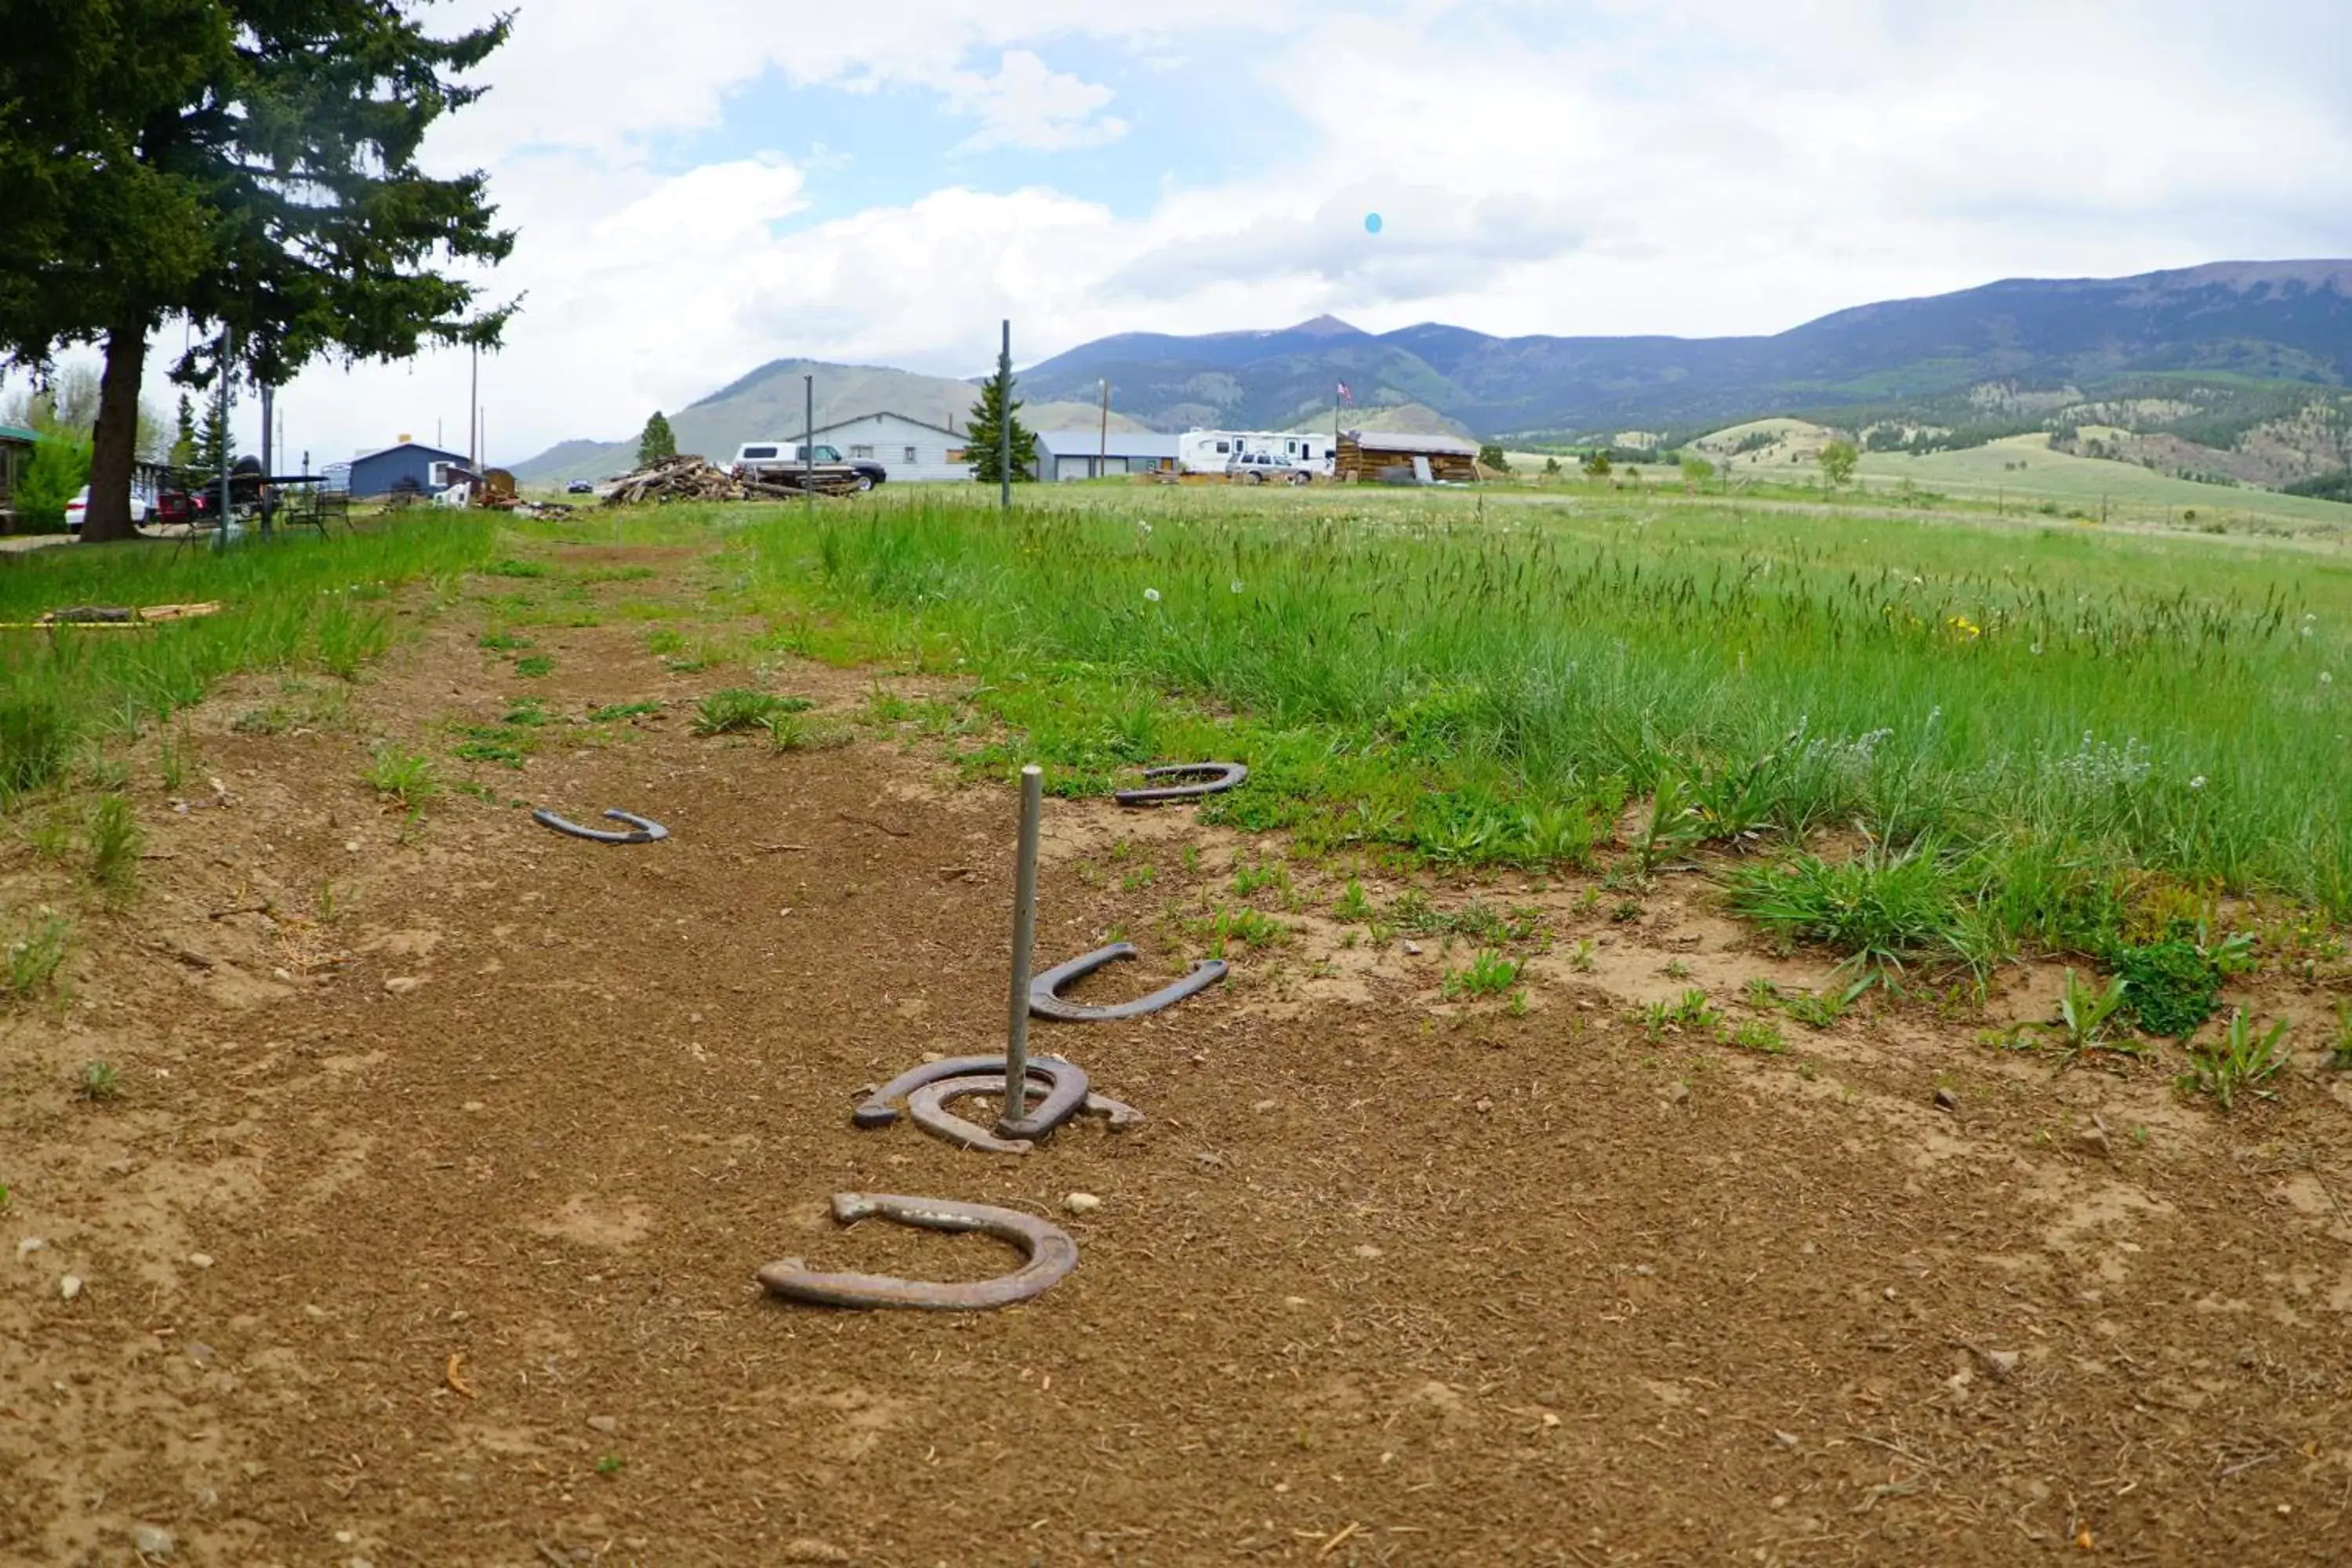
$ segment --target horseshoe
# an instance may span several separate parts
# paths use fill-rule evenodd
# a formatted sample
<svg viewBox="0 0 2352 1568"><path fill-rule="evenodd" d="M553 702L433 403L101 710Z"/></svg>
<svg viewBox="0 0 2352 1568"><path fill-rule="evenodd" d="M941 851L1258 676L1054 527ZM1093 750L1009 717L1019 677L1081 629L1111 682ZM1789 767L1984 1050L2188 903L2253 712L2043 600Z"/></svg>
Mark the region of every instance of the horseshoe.
<svg viewBox="0 0 2352 1568"><path fill-rule="evenodd" d="M634 831L614 832L587 827L575 824L545 808L532 811L532 819L544 826L568 835L595 842L610 844L635 844L651 842L667 838L668 831L665 826L647 818L617 809L607 809L603 814L605 818L630 824Z"/></svg>
<svg viewBox="0 0 2352 1568"><path fill-rule="evenodd" d="M1034 1016L1066 1022L1093 1022L1129 1018L1155 1012L1220 982L1229 968L1223 960L1194 960L1187 975L1144 997L1116 1005L1092 1005L1066 1001L1057 994L1060 988L1111 963L1139 956L1137 948L1123 941L1085 954L1047 970L1032 979L1028 1008Z"/></svg>
<svg viewBox="0 0 2352 1568"><path fill-rule="evenodd" d="M1087 1098L1089 1084L1085 1071L1075 1064L1049 1055L1028 1058L1028 1075L1045 1079L1052 1085L1044 1100L1032 1105L1027 1115L1016 1121L1000 1121L995 1132L1004 1138L1039 1139L1077 1112ZM885 1127L896 1121L900 1113L893 1102L909 1096L916 1089L939 1079L992 1072L992 1086L1003 1089L1007 1060L1003 1055L950 1058L913 1068L874 1091L853 1112L853 1124L861 1128Z"/></svg>
<svg viewBox="0 0 2352 1568"><path fill-rule="evenodd" d="M989 1279L950 1283L865 1274L812 1272L798 1258L788 1258L759 1268L756 1278L769 1292L786 1299L813 1304L857 1309L898 1308L936 1310L976 1310L1005 1306L1036 1296L1066 1278L1077 1263L1076 1242L1060 1227L1024 1213L991 1205L903 1195L839 1193L832 1200L833 1217L846 1226L875 1215L907 1226L954 1233L981 1232L1009 1243L1024 1254L1024 1265L1011 1273Z"/></svg>
<svg viewBox="0 0 2352 1568"><path fill-rule="evenodd" d="M951 1101L967 1096L1003 1092L1003 1077L984 1074L934 1080L917 1089L908 1095L908 1114L919 1127L950 1142L986 1152L1027 1155L1034 1146L1032 1142L997 1137L944 1108ZM1127 1104L1090 1091L1080 1108L1084 1113L1106 1117L1112 1131L1118 1131L1144 1121L1143 1114Z"/></svg>
<svg viewBox="0 0 2352 1568"><path fill-rule="evenodd" d="M1248 777L1247 766L1238 763L1213 762L1145 769L1141 776L1146 779L1209 775L1196 784L1118 791L1113 797L1121 805L1143 805L1198 798L1235 788Z"/></svg>

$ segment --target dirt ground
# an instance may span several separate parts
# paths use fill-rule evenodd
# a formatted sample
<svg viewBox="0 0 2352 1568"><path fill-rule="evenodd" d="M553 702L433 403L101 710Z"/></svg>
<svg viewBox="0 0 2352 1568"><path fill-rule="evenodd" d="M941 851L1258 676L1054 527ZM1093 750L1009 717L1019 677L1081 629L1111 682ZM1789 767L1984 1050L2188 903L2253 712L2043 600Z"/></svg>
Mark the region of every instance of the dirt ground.
<svg viewBox="0 0 2352 1568"><path fill-rule="evenodd" d="M869 693L938 685L784 661L764 675L847 742L790 752L688 728L695 697L757 676L653 655L639 623L528 626L554 671L533 680L480 646L480 595L440 614L339 701L253 676L188 717L194 767L173 806L149 742L131 755L150 847L142 894L120 915L85 914L67 1000L0 1021L0 1542L5 1563L2012 1563L2055 1556L2157 1563L2340 1563L2352 1557L2352 1092L2304 1052L2279 1098L2225 1116L2179 1101L2157 1068L2074 1068L1983 1043L1987 1026L2047 1010L2054 976L2020 973L1986 1018L1876 1003L1764 1056L1694 1029L1652 1036L1635 1010L1697 985L1735 1022L1750 976L1818 985L1824 963L1780 958L1717 913L1703 873L1664 877L1628 919L1582 880L1423 883L1431 901L1542 910L1526 1008L1444 997L1444 939L1351 936L1329 913L1343 873L1292 866L1285 941L1234 951L1229 983L1153 1019L1033 1030L1150 1120L1125 1133L1082 1121L1022 1161L956 1151L912 1129L852 1130L859 1092L928 1055L1002 1049L1014 803L1002 785L960 785L934 740L873 721ZM1281 854L1170 811L1049 800L1040 963L1125 932L1147 953L1082 994L1132 994L1201 952L1187 919L1228 902L1234 865ZM1011 1264L1003 1246L828 1219L844 1189L1010 1204L1065 1224L1082 1251L1074 1275L1030 1304L985 1314L842 1313L768 1299L753 1271L790 1254L824 1268L980 1279ZM375 743L436 751L530 693L558 717L657 700L660 714L548 729L522 768L472 767L492 799L449 793L411 826L360 781ZM667 842L607 848L533 826L536 804L586 820L616 805L667 823ZM694 563L646 554L669 578L593 586L606 611L677 589ZM21 843L0 871L20 902L58 873ZM2314 1038L2328 996L2270 993ZM119 1097L76 1091L90 1060L120 1069Z"/></svg>

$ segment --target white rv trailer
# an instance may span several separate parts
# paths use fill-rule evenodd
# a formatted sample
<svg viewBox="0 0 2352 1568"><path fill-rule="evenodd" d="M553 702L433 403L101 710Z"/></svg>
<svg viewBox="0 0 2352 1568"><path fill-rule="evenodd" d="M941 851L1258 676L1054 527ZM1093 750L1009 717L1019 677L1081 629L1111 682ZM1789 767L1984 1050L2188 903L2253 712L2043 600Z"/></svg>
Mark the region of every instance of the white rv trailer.
<svg viewBox="0 0 2352 1568"><path fill-rule="evenodd" d="M1223 474L1235 458L1248 453L1275 457L1308 472L1328 478L1332 472L1336 451L1332 438L1309 434L1259 431L1190 430L1179 437L1177 464L1181 472Z"/></svg>

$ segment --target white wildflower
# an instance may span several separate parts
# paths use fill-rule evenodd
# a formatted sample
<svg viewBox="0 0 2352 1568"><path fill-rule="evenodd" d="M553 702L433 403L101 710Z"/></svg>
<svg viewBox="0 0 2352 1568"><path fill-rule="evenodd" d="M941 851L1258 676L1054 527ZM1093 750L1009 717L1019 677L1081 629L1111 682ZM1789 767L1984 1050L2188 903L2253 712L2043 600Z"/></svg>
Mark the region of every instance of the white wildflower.
<svg viewBox="0 0 2352 1568"><path fill-rule="evenodd" d="M2332 684L2333 677L2329 671L2322 670L2319 674L2318 679L2321 684Z"/></svg>
<svg viewBox="0 0 2352 1568"><path fill-rule="evenodd" d="M2030 645L2030 654L2038 657L2043 652L2042 645L2039 642L2035 642Z"/></svg>
<svg viewBox="0 0 2352 1568"><path fill-rule="evenodd" d="M2191 778L2189 782L2188 787L2192 791L2203 789L2206 785L2207 782L2205 775L2200 774Z"/></svg>
<svg viewBox="0 0 2352 1568"><path fill-rule="evenodd" d="M1161 595L1159 590L1155 587L1146 587L1143 592L1145 599L1149 602L1157 603L1160 601Z"/></svg>
<svg viewBox="0 0 2352 1568"><path fill-rule="evenodd" d="M1230 589L1233 594L1239 595L1244 591L1244 584L1239 579L1231 581Z"/></svg>

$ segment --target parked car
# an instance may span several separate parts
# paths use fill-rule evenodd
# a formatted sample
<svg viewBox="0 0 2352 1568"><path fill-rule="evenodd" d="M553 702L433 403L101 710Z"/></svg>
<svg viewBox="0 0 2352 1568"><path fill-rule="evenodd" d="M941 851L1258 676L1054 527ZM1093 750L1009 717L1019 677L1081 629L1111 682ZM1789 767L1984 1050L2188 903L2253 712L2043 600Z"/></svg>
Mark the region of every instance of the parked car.
<svg viewBox="0 0 2352 1568"><path fill-rule="evenodd" d="M1307 483L1310 477L1309 470L1296 466L1285 458L1268 452L1244 452L1237 455L1228 463L1225 472L1230 481L1255 484L1279 482L1296 484Z"/></svg>
<svg viewBox="0 0 2352 1568"><path fill-rule="evenodd" d="M740 447L732 468L736 478L767 479L770 482L796 483L796 476L805 472L813 458L808 447L775 442L748 443ZM836 473L845 469L855 475L855 489L866 491L887 481L887 468L870 458L845 458L834 446L820 444L814 448L814 466L821 472L830 469Z"/></svg>
<svg viewBox="0 0 2352 1568"><path fill-rule="evenodd" d="M81 530L89 504L89 488L85 485L66 505L66 525L68 531L78 532ZM131 520L134 525L146 522L151 512L148 501L134 492L131 498Z"/></svg>
<svg viewBox="0 0 2352 1568"><path fill-rule="evenodd" d="M566 485L566 493L573 495L586 495L594 493L594 487L592 482L583 479L576 479Z"/></svg>

